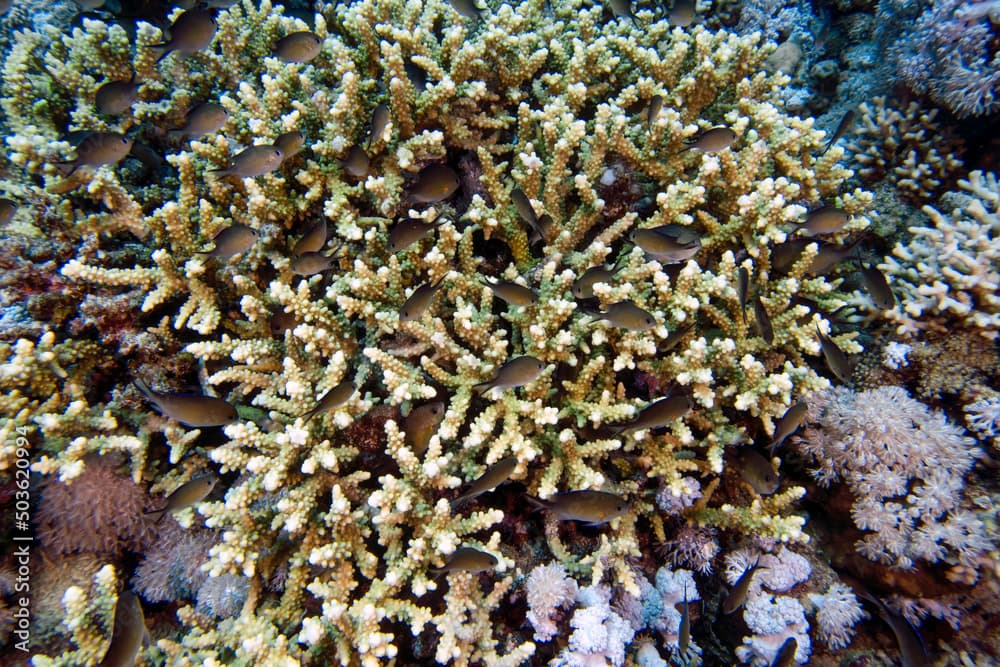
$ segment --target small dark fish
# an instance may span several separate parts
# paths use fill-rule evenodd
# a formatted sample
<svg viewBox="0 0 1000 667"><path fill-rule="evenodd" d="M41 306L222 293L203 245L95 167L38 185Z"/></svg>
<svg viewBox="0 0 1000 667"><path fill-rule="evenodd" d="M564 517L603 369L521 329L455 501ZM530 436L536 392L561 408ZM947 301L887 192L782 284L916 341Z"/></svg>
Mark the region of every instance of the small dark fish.
<svg viewBox="0 0 1000 667"><path fill-rule="evenodd" d="M473 389L481 394L494 388L507 389L523 386L532 382L538 378L546 368L546 364L537 358L525 355L512 359L501 366L491 380L473 385Z"/></svg>
<svg viewBox="0 0 1000 667"><path fill-rule="evenodd" d="M880 270L873 266L866 266L862 265L861 271L862 275L862 282L871 297L874 304L878 309L883 311L893 309L896 303L895 297L886 277Z"/></svg>
<svg viewBox="0 0 1000 667"><path fill-rule="evenodd" d="M679 327L670 333L666 339L659 345L659 352L664 353L670 352L673 349L682 341L684 337L694 329L695 323L691 322Z"/></svg>
<svg viewBox="0 0 1000 667"><path fill-rule="evenodd" d="M790 667L794 664L798 646L797 641L795 637L788 637L783 643L779 649L770 667Z"/></svg>
<svg viewBox="0 0 1000 667"><path fill-rule="evenodd" d="M829 150L846 132L853 124L856 112L853 108L844 114L834 133L823 149L823 153Z"/></svg>
<svg viewBox="0 0 1000 667"><path fill-rule="evenodd" d="M512 305L519 306L527 306L537 303L538 299L537 294L532 290L516 283L502 281L497 283L483 282L493 292L495 296Z"/></svg>
<svg viewBox="0 0 1000 667"><path fill-rule="evenodd" d="M842 382L846 384L850 381L851 373L850 363L848 357L830 338L826 336L817 328L817 335L820 341L822 353L826 362L828 369Z"/></svg>
<svg viewBox="0 0 1000 667"><path fill-rule="evenodd" d="M520 188L514 187L511 192L510 197L520 217L532 230L531 237L528 243L532 244L538 240L543 240L545 237L545 231L542 227L538 218L529 199Z"/></svg>
<svg viewBox="0 0 1000 667"><path fill-rule="evenodd" d="M167 137L171 139L197 139L207 134L213 133L221 129L229 119L229 113L220 105L213 103L203 103L190 110L185 118L185 124L181 129L168 132Z"/></svg>
<svg viewBox="0 0 1000 667"><path fill-rule="evenodd" d="M550 236L550 232L554 227L554 222L550 215L546 213L544 213L538 217L538 224L537 229L533 229L531 235L529 235L529 245L533 245L538 242L544 240Z"/></svg>
<svg viewBox="0 0 1000 667"><path fill-rule="evenodd" d="M306 63L318 56L322 49L323 41L319 36L309 31L292 32L278 41L275 46L274 55L288 63Z"/></svg>
<svg viewBox="0 0 1000 667"><path fill-rule="evenodd" d="M206 395L175 393L162 393L154 391L141 379L136 378L133 383L158 409L164 415L186 426L195 428L221 426L238 421L238 415L234 407L221 399Z"/></svg>
<svg viewBox="0 0 1000 667"><path fill-rule="evenodd" d="M668 21L671 26L687 27L694 21L696 14L695 0L675 0L668 14Z"/></svg>
<svg viewBox="0 0 1000 667"><path fill-rule="evenodd" d="M441 568L432 568L427 571L435 576L449 572L464 572L477 573L491 570L497 565L498 561L495 556L471 547L460 547L451 554Z"/></svg>
<svg viewBox="0 0 1000 667"><path fill-rule="evenodd" d="M269 326L272 336L283 337L285 332L292 329L296 324L296 319L294 314L279 310L272 315L269 321Z"/></svg>
<svg viewBox="0 0 1000 667"><path fill-rule="evenodd" d="M594 286L599 283L603 283L610 284L614 277L614 269L609 269L604 266L596 266L588 269L574 281L571 290L575 298L580 299L589 299L595 297Z"/></svg>
<svg viewBox="0 0 1000 667"><path fill-rule="evenodd" d="M405 419L404 426L407 445L418 455L423 455L426 451L431 438L437 430L445 415L446 409L443 401L437 401L412 409Z"/></svg>
<svg viewBox="0 0 1000 667"><path fill-rule="evenodd" d="M419 219L408 218L395 224L389 232L388 250L392 253L396 253L406 249L411 245L425 238L445 222L444 218L428 224Z"/></svg>
<svg viewBox="0 0 1000 667"><path fill-rule="evenodd" d="M447 274L445 274L435 283L425 283L416 288L406 300L400 308L399 313L399 321L402 323L419 320L431 305L436 294L440 289Z"/></svg>
<svg viewBox="0 0 1000 667"><path fill-rule="evenodd" d="M256 243L258 236L256 230L241 224L234 224L218 232L213 239L215 246L207 255L225 261L236 255L249 250Z"/></svg>
<svg viewBox="0 0 1000 667"><path fill-rule="evenodd" d="M130 151L134 141L125 135L109 132L95 132L88 135L76 148L77 156L73 162L57 163L63 167L69 166L69 170L64 175L68 177L77 171L82 166L98 167L103 165L119 163Z"/></svg>
<svg viewBox="0 0 1000 667"><path fill-rule="evenodd" d="M608 322L615 327L633 331L647 331L656 327L656 321L652 314L638 306L629 300L612 303L606 311L600 314L600 319Z"/></svg>
<svg viewBox="0 0 1000 667"><path fill-rule="evenodd" d="M533 229L536 233L540 233L539 229L537 216L529 199L519 187L516 187L511 190L510 197L521 219Z"/></svg>
<svg viewBox="0 0 1000 667"><path fill-rule="evenodd" d="M928 655L922 639L918 631L902 616L890 609L879 599L866 592L860 592L861 596L870 601L875 605L879 615L890 627L897 640L900 651L901 662L903 667L930 667L932 663Z"/></svg>
<svg viewBox="0 0 1000 667"><path fill-rule="evenodd" d="M799 229L800 233L806 236L813 236L830 234L841 230L848 223L848 213L842 209L829 206L824 206L809 212Z"/></svg>
<svg viewBox="0 0 1000 667"><path fill-rule="evenodd" d="M661 112L664 100L661 95L654 95L650 100L646 115L647 130L651 130L652 126L655 122L660 112Z"/></svg>
<svg viewBox="0 0 1000 667"><path fill-rule="evenodd" d="M280 135L273 141L273 146L277 147L283 154L283 161L289 159L300 152L305 144L305 137L303 133L299 131L291 131Z"/></svg>
<svg viewBox="0 0 1000 667"><path fill-rule="evenodd" d="M739 464L741 472L741 478L751 486L760 495L769 495L775 492L780 486L780 480L774 470L770 461L756 451L745 447L739 454Z"/></svg>
<svg viewBox="0 0 1000 667"><path fill-rule="evenodd" d="M130 591L124 589L119 595L116 603L112 633L109 645L98 667L133 667L135 663L144 639L148 634L145 624L142 608L138 597Z"/></svg>
<svg viewBox="0 0 1000 667"><path fill-rule="evenodd" d="M737 137L736 133L729 128L720 126L703 131L688 141L687 146L684 150L695 149L709 153L719 152L728 148L733 144Z"/></svg>
<svg viewBox="0 0 1000 667"><path fill-rule="evenodd" d="M786 411L776 425L772 441L769 447L770 455L773 457L774 452L784 441L787 437L791 435L803 424L808 412L808 406L806 402L801 400Z"/></svg>
<svg viewBox="0 0 1000 667"><path fill-rule="evenodd" d="M342 163L348 174L355 178L360 179L366 178L368 174L370 165L370 158L362 147L358 146L354 146L349 151Z"/></svg>
<svg viewBox="0 0 1000 667"><path fill-rule="evenodd" d="M662 263L676 263L686 261L695 255L701 248L701 241L698 235L689 229L680 225L669 224L651 228L633 230L629 235L629 240L641 249L649 257Z"/></svg>
<svg viewBox="0 0 1000 667"><path fill-rule="evenodd" d="M753 564L746 568L723 603L722 608L723 613L728 615L739 609L744 603L748 594L753 575L760 566L756 560Z"/></svg>
<svg viewBox="0 0 1000 667"><path fill-rule="evenodd" d="M322 250L326 243L328 233L326 219L320 219L308 229L296 243L292 249L292 254L298 256L308 253L317 253Z"/></svg>
<svg viewBox="0 0 1000 667"><path fill-rule="evenodd" d="M319 252L304 252L291 262L290 267L293 273L300 276L310 276L330 270L334 266L335 258L331 255L324 255Z"/></svg>
<svg viewBox="0 0 1000 667"><path fill-rule="evenodd" d="M113 81L103 84L97 91L95 97L95 106L100 113L113 116L123 114L130 110L131 105L137 100L140 84L133 79L126 81Z"/></svg>
<svg viewBox="0 0 1000 667"><path fill-rule="evenodd" d="M861 239L859 238L846 245L842 246L824 243L820 245L819 252L811 264L807 272L811 276L824 275L849 257Z"/></svg>
<svg viewBox="0 0 1000 667"><path fill-rule="evenodd" d="M667 426L676 420L684 416L693 406L686 395L675 395L652 402L642 409L634 420L620 425L611 425L612 432L622 434L637 430L659 428Z"/></svg>
<svg viewBox="0 0 1000 667"><path fill-rule="evenodd" d="M433 164L422 169L413 188L410 193L413 199L419 203L435 203L447 199L453 195L460 185L458 175L448 166L441 164Z"/></svg>
<svg viewBox="0 0 1000 667"><path fill-rule="evenodd" d="M477 19L481 17L481 11L476 5L474 0L449 0L449 3L456 12L468 19Z"/></svg>
<svg viewBox="0 0 1000 667"><path fill-rule="evenodd" d="M774 332L772 323L769 315L759 295L755 295L753 303L756 323L758 332L768 345L774 344Z"/></svg>
<svg viewBox="0 0 1000 667"><path fill-rule="evenodd" d="M0 225L7 225L12 219L17 210L17 206L15 202L9 199L3 198L0 201Z"/></svg>
<svg viewBox="0 0 1000 667"><path fill-rule="evenodd" d="M370 149L372 141L377 138L380 139L391 118L388 106L384 104L380 104L375 107L372 113L370 124L370 128L366 150Z"/></svg>
<svg viewBox="0 0 1000 667"><path fill-rule="evenodd" d="M784 273L789 272L801 256L806 247L811 243L818 243L818 252L811 263L807 270L807 274L811 276L824 275L850 256L861 239L861 237L844 246L814 241L807 239L797 238L774 247L771 252L772 266L777 270Z"/></svg>
<svg viewBox="0 0 1000 667"><path fill-rule="evenodd" d="M621 516L629 511L629 504L625 499L617 495L601 491L587 490L580 490L556 494L545 500L525 494L525 498L533 505L550 512L560 520L568 520L579 521L591 526L598 526L609 522Z"/></svg>
<svg viewBox="0 0 1000 667"><path fill-rule="evenodd" d="M210 45L214 37L217 25L216 20L211 12L201 9L189 9L181 14L171 26L169 30L171 37L169 41L159 44L150 47L162 51L156 62L159 62L170 53L175 51L184 55L193 53L206 48Z"/></svg>
<svg viewBox="0 0 1000 667"><path fill-rule="evenodd" d="M158 171L163 165L165 161L159 154L146 144L134 141L129 153L129 155L139 161L147 169L154 172Z"/></svg>
<svg viewBox="0 0 1000 667"><path fill-rule="evenodd" d="M749 291L749 271L744 267L739 267L737 274L738 279L737 286L737 294L742 316L744 323L746 322L746 308L748 303Z"/></svg>
<svg viewBox="0 0 1000 667"><path fill-rule="evenodd" d="M408 60L404 66L404 68L415 90L418 94L426 90L427 82L426 72L411 60Z"/></svg>
<svg viewBox="0 0 1000 667"><path fill-rule="evenodd" d="M235 176L243 178L250 178L260 176L279 168L284 158L284 153L274 145L257 145L246 149L233 157L226 169L210 169L207 173L219 178L227 176Z"/></svg>
<svg viewBox="0 0 1000 667"><path fill-rule="evenodd" d="M318 401L316 406L312 409L300 416L300 418L304 418L304 424L309 422L314 416L335 410L345 404L355 392L356 388L353 382L345 380L332 388L323 395Z"/></svg>
<svg viewBox="0 0 1000 667"><path fill-rule="evenodd" d="M689 648L690 638L690 625L689 606L686 593L686 580L684 586L682 609L679 627L678 644L679 653L682 659L685 659Z"/></svg>
<svg viewBox="0 0 1000 667"><path fill-rule="evenodd" d="M807 246L811 241L807 239L797 238L772 247L770 253L770 261L773 268L783 273L788 273L799 258Z"/></svg>
<svg viewBox="0 0 1000 667"><path fill-rule="evenodd" d="M213 475L208 475L187 481L171 493L167 498L163 508L145 513L151 515L159 514L159 522L166 514L189 507L205 499L211 492L219 480Z"/></svg>
<svg viewBox="0 0 1000 667"><path fill-rule="evenodd" d="M478 478L470 483L466 491L451 502L452 510L464 503L492 490L507 481L516 468L518 461L516 457L511 456L500 460L491 466Z"/></svg>
<svg viewBox="0 0 1000 667"><path fill-rule="evenodd" d="M632 8L631 0L608 0L613 14L617 18L628 18L634 25L636 21Z"/></svg>

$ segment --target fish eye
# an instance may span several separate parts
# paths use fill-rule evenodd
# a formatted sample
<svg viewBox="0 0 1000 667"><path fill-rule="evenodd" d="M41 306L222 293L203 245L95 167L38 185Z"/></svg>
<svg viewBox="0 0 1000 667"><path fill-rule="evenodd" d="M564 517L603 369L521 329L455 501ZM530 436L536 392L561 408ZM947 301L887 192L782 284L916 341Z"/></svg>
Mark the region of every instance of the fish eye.
<svg viewBox="0 0 1000 667"><path fill-rule="evenodd" d="M432 413L436 415L437 414L440 412L440 408L436 406L435 405L432 409Z"/></svg>
<svg viewBox="0 0 1000 667"><path fill-rule="evenodd" d="M653 318L646 318L645 322L646 322L647 325L651 325L654 323L652 319Z"/></svg>
<svg viewBox="0 0 1000 667"><path fill-rule="evenodd" d="M281 152L279 149L275 149L274 152L275 155L280 157L281 156Z"/></svg>

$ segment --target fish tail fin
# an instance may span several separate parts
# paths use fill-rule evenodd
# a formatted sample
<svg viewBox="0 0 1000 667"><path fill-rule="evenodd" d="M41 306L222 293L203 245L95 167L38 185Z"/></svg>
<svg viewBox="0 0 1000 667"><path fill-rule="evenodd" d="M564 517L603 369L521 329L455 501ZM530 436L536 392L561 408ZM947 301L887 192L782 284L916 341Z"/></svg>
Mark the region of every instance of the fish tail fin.
<svg viewBox="0 0 1000 667"><path fill-rule="evenodd" d="M450 510L453 514L461 507L467 503L471 499L465 494L457 497L450 502Z"/></svg>
<svg viewBox="0 0 1000 667"><path fill-rule="evenodd" d="M186 133L182 130L171 130L166 133L166 139L170 141L183 141L186 137Z"/></svg>
<svg viewBox="0 0 1000 667"><path fill-rule="evenodd" d="M59 161L51 163L56 169L60 176L65 179L73 175L81 165L78 164L74 161Z"/></svg>
<svg viewBox="0 0 1000 667"><path fill-rule="evenodd" d="M138 377L133 379L132 384L149 400L153 401L155 393L144 380Z"/></svg>
<svg viewBox="0 0 1000 667"><path fill-rule="evenodd" d="M546 510L550 509L550 504L546 501L536 497L529 494L524 494L524 498L537 510Z"/></svg>
<svg viewBox="0 0 1000 667"><path fill-rule="evenodd" d="M155 62L158 64L168 55L174 50L170 46L170 42L163 42L159 44L150 45L149 49L159 52L159 54Z"/></svg>
<svg viewBox="0 0 1000 667"><path fill-rule="evenodd" d="M219 180L230 174L228 169L211 169L205 171L205 175L206 181L210 182L214 182Z"/></svg>
<svg viewBox="0 0 1000 667"><path fill-rule="evenodd" d="M158 510L144 511L143 514L148 516L159 515L154 523L158 524L161 522L166 515L166 508Z"/></svg>

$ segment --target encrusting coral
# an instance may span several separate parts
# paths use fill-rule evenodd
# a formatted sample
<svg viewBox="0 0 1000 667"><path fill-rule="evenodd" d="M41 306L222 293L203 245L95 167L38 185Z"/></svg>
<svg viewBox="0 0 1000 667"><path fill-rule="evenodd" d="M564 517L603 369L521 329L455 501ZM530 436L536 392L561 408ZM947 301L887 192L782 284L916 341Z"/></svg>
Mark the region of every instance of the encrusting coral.
<svg viewBox="0 0 1000 667"><path fill-rule="evenodd" d="M36 471L68 479L81 473L87 453L117 450L129 455L134 480L149 479L147 444L165 439L174 468L152 490L164 492L209 466L226 478L224 495L177 514L182 526L201 523L217 532L196 594L178 591L184 633L156 643L169 662L282 664L324 655L345 664L379 665L418 645L437 662L517 664L537 648L525 638L503 643L496 611L517 580L519 566L502 534L516 518L484 504L452 509L447 499L500 458L517 457L513 479L543 499L563 490L601 489L628 499L629 509L585 549L551 517L544 528L548 546L569 572L597 588L606 577L637 597L641 586L629 560L640 555L639 521L663 535L663 505L652 494L688 495L697 476L703 497L665 513L674 521L785 542L807 541L794 505L805 491L788 484L772 497L715 498L728 449L766 434L802 393L825 388L817 329L847 353L861 351L853 333L833 333L827 315L847 302L813 261L832 244L846 244L869 224L870 193L846 190L842 148L822 152L825 134L781 110L775 95L788 78L764 72L773 44L698 27L685 31L651 19L639 27L577 0L502 5L465 21L449 3L372 0L324 7L311 28L323 45L310 63L288 63L272 55L279 37L311 27L264 2L245 1L219 13L211 49L156 61L160 30L140 22L132 45L123 29L88 19L69 35L21 32L4 66L3 103L11 123L10 158L27 176L15 185L37 219L89 240L61 272L74 286L137 295L137 318L184 345L202 389L236 405L241 419L224 427L217 443L155 416L105 426L118 437L85 437L35 463ZM83 129L131 134L166 151L168 167L151 174L130 160L64 175L56 165L73 157L63 132ZM293 129L305 134L307 149L255 178L205 177L248 146L267 145ZM629 240L632 231L676 225L701 243L695 256L673 265L657 261ZM808 211L802 202L821 202L844 210L848 224L780 262ZM222 131L173 146L163 135L203 101L217 101L229 114ZM114 118L98 114L91 101L100 83L133 75L142 86L130 112ZM651 402L670 393L690 395L691 410L657 429L619 429ZM304 276L291 249L321 219L328 227L329 271ZM492 584L465 571L435 578L430 572L463 545L477 548L498 560ZM423 201L415 192L426 166L458 166L461 195L444 201ZM508 361L523 355L540 360L543 372L522 387L476 391ZM408 439L406 414L434 399L446 406L422 453ZM231 259L206 254L218 234L236 224L255 230L254 245ZM390 230L407 217L434 223L430 234L400 252L390 252ZM513 281L536 292L536 304L502 304L483 280ZM773 328L773 340L756 326L738 291L742 267ZM624 639L608 648L617 663L631 635L616 613L579 614L577 626L608 624ZM651 326L631 327L601 318L614 304L627 301L650 314ZM615 264L590 300L574 300L573 285L587 269ZM403 319L399 307L422 284L440 286L425 314ZM45 363L31 362L43 379L22 372L17 383L57 397L69 384L45 380ZM736 141L717 151L687 145L717 125L730 129ZM336 408L305 417L329 390L347 381L357 390ZM360 145L371 159L367 177L351 176L342 161ZM140 405L132 389L117 388L115 404L134 416ZM376 105L388 107L390 121L378 135L366 136ZM511 202L517 187L539 220L533 227ZM54 422L37 396L26 414L44 427ZM164 591L163 574L139 569L151 590ZM25 340L9 351L15 366L32 354ZM183 388L181 379L164 374L157 392ZM637 113L657 96L664 102L658 116ZM112 251L126 239L133 257ZM46 334L44 345L73 347ZM582 633L571 649L587 654Z"/></svg>

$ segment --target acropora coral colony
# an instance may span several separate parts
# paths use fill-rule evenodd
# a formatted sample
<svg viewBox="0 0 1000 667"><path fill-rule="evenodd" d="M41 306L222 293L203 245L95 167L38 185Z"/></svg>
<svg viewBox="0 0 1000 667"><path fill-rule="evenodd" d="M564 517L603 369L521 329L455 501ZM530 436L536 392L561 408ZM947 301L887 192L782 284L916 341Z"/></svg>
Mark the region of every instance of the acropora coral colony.
<svg viewBox="0 0 1000 667"><path fill-rule="evenodd" d="M200 665L561 664L771 664L783 646L795 665L843 652L898 656L890 630L934 615L952 625L929 650L996 658L997 640L960 638L997 620L995 507L973 468L1000 429L995 358L967 380L957 413L930 409L900 388L919 347L965 332L991 352L1000 323L1000 192L994 174L971 175L953 212L931 207L929 222L883 261L869 250L874 196L855 183L843 146L780 103L787 76L766 66L775 44L698 25L675 26L655 8L561 0L471 6L468 2L377 0L322 4L309 25L267 2L243 1L212 13L208 46L182 49L183 10L173 12L174 34L140 21L133 36L115 23L86 17L70 32L20 30L2 65L7 157L0 195L17 204L4 243L48 248L50 270L7 259L23 293L58 292L45 310L49 330L0 343L0 473L12 479L19 427L31 446L35 522L32 665L97 665L118 635L115 606L135 591L151 638L138 648L142 664ZM852 589L817 551L812 526L824 506L845 516L873 581L919 572L927 589ZM196 427L176 391L221 399L237 410L225 425ZM853 279L859 257L885 271L897 302L883 313ZM166 164L103 155L95 135L163 153ZM768 451L780 419L801 400L810 404L803 431ZM451 503L497 462L512 466L498 491ZM113 81L133 83L122 113L95 108L96 91ZM223 125L203 135L184 126L204 102L221 106ZM602 507L575 507L583 490L611 493L622 514L608 524ZM688 402L660 422L641 421L654 400L682 396ZM257 170L240 153L257 145L274 152L275 162ZM308 30L317 38L308 56L286 43L281 38ZM539 372L512 378L508 361L537 359ZM822 231L804 223L819 205L834 210ZM846 388L838 360L864 352ZM723 615L729 587L745 596L737 614ZM755 478L763 472L781 478L777 490ZM978 443L949 420L965 418Z"/></svg>

